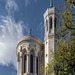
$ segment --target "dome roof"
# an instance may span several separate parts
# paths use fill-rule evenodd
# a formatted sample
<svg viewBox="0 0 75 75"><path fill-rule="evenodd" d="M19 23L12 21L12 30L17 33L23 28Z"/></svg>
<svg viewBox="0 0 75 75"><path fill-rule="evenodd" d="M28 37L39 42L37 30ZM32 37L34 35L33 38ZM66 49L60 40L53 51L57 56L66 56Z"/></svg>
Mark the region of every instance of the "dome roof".
<svg viewBox="0 0 75 75"><path fill-rule="evenodd" d="M20 38L17 42L17 46L20 42L25 41L32 41L36 42L40 44L43 44L41 40L38 38L34 36L30 35L28 36L24 36Z"/></svg>

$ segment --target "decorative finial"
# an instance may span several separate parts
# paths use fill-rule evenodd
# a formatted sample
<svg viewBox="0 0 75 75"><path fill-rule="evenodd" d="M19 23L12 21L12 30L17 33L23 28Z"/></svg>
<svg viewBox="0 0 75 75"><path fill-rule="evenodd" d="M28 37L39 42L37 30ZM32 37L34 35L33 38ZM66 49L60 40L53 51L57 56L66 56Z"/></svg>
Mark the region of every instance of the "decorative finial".
<svg viewBox="0 0 75 75"><path fill-rule="evenodd" d="M50 0L50 7L53 7L53 3L52 0Z"/></svg>
<svg viewBox="0 0 75 75"><path fill-rule="evenodd" d="M32 28L30 28L29 31L29 35L31 35Z"/></svg>

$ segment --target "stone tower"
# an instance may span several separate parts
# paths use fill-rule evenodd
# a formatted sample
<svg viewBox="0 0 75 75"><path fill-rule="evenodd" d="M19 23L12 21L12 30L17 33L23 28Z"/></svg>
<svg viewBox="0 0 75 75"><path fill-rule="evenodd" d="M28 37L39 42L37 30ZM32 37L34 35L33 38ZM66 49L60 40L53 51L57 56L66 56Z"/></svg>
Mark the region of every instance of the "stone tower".
<svg viewBox="0 0 75 75"><path fill-rule="evenodd" d="M54 6L53 8L52 1L52 0L50 2L50 8L47 8L46 12L44 13L44 17L45 31L45 36L44 41L45 47L44 51L45 55L44 53L44 59L45 63L44 64L46 68L47 64L48 63L52 60L50 59L52 59L50 54L50 50L54 52L55 52L56 49L55 44L55 39L57 38L56 31L58 28L58 11Z"/></svg>

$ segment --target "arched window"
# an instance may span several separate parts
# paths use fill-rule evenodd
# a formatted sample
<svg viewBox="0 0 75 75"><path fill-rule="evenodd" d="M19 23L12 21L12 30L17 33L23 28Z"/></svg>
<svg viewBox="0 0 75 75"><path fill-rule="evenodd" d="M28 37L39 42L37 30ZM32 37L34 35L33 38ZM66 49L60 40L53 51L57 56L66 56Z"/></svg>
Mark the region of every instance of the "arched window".
<svg viewBox="0 0 75 75"><path fill-rule="evenodd" d="M48 20L46 20L46 24L47 30L48 32Z"/></svg>
<svg viewBox="0 0 75 75"><path fill-rule="evenodd" d="M52 29L52 17L50 17L49 20L50 24L49 22L50 26L50 29Z"/></svg>
<svg viewBox="0 0 75 75"><path fill-rule="evenodd" d="M26 73L26 54L24 57L24 73Z"/></svg>
<svg viewBox="0 0 75 75"><path fill-rule="evenodd" d="M30 73L33 73L33 55L30 55Z"/></svg>
<svg viewBox="0 0 75 75"><path fill-rule="evenodd" d="M57 22L57 18L55 18L54 28L55 27L56 29Z"/></svg>
<svg viewBox="0 0 75 75"><path fill-rule="evenodd" d="M38 56L36 59L36 72L38 75Z"/></svg>

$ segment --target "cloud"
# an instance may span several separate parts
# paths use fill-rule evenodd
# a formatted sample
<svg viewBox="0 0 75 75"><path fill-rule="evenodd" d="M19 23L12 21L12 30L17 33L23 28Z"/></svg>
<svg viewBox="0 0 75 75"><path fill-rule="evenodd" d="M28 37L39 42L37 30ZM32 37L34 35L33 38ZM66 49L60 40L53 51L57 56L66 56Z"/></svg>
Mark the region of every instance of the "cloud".
<svg viewBox="0 0 75 75"><path fill-rule="evenodd" d="M0 65L7 65L7 66L11 64L16 68L14 69L17 69L17 65L16 50L16 44L18 39L23 36L23 32L24 30L27 34L28 32L28 27L25 25L24 25L23 21L20 21L16 23L14 17L12 17L12 13L13 15L15 10L16 11L18 7L18 6L15 2L15 0L7 0L6 7L7 12L8 10L8 15L6 17L2 16L0 16L0 17L2 20L0 24ZM13 13L12 11L13 9Z"/></svg>
<svg viewBox="0 0 75 75"><path fill-rule="evenodd" d="M5 7L8 12L9 16L10 15L14 13L14 11L18 10L18 6L15 1L16 0L7 0L6 5Z"/></svg>
<svg viewBox="0 0 75 75"><path fill-rule="evenodd" d="M2 20L4 24L2 25L0 25L0 29L1 27L0 32L0 64L6 65L9 66L7 65L12 64L17 68L16 54L16 44L18 39L23 36L23 25L22 27L23 23L22 21L21 21L17 23L16 24L15 20L10 17L3 17ZM25 28L24 29L28 32L26 28L28 28L24 26ZM13 60L13 61L12 62L12 60Z"/></svg>

